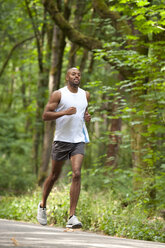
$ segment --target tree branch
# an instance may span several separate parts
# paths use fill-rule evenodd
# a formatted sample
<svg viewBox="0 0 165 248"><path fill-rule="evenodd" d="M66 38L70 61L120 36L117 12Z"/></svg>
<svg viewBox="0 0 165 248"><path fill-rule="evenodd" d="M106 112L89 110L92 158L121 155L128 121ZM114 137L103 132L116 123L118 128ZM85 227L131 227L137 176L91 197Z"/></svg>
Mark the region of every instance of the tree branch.
<svg viewBox="0 0 165 248"><path fill-rule="evenodd" d="M41 35L35 23L32 13L31 9L30 9L28 0L25 0L26 8L29 16L31 20L34 32L38 43L40 43L40 39Z"/></svg>
<svg viewBox="0 0 165 248"><path fill-rule="evenodd" d="M44 3L45 8L49 13L51 17L54 21L69 39L71 41L76 44L89 50L98 49L103 49L102 42L97 39L85 35L81 33L71 25L69 23L63 16L60 12L58 8L55 0L43 0L43 5ZM110 62L106 55L102 57L104 58L103 59L116 68L116 70L120 71L120 73L124 76L128 73L126 69L127 68L118 68L118 67L115 61L111 62L113 61Z"/></svg>
<svg viewBox="0 0 165 248"><path fill-rule="evenodd" d="M29 1L27 0L25 0L25 2L28 14L30 18L32 23L33 29L36 39L38 54L37 53L38 57L38 63L40 72L43 72L43 58L42 47L43 49L42 45L43 47L42 40L43 42L43 37L41 37L41 34L34 20L32 12L29 6Z"/></svg>
<svg viewBox="0 0 165 248"><path fill-rule="evenodd" d="M115 28L118 33L123 34L132 34L132 31L128 24L125 20L121 20L121 17L119 13L118 12L110 11L104 0L93 0L93 4L94 8L101 18L105 19L110 18L112 26Z"/></svg>
<svg viewBox="0 0 165 248"><path fill-rule="evenodd" d="M101 41L91 37L89 37L81 33L70 25L59 11L56 4L54 0L43 0L43 3L46 9L49 13L52 18L59 27L63 30L64 34L68 37L70 41L90 50L97 49L102 47L102 45Z"/></svg>
<svg viewBox="0 0 165 248"><path fill-rule="evenodd" d="M34 36L28 38L24 40L23 40L20 42L16 43L10 51L2 67L0 71L0 77L1 77L10 59L15 49L20 46L27 41L31 40L32 39L36 37Z"/></svg>

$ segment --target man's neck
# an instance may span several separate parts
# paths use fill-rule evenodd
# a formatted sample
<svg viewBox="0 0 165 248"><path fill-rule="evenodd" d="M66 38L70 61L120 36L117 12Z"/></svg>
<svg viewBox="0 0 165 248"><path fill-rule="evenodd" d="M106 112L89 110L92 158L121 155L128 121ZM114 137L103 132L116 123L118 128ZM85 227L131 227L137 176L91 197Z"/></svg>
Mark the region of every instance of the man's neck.
<svg viewBox="0 0 165 248"><path fill-rule="evenodd" d="M68 82L67 87L69 90L70 91L73 93L77 93L78 91L78 86L75 87L71 86Z"/></svg>

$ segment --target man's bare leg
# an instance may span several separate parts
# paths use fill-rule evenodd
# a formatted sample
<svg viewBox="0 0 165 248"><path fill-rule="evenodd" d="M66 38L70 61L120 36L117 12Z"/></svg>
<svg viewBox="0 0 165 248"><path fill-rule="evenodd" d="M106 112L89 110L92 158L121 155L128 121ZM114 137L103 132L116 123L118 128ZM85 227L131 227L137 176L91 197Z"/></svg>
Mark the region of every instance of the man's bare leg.
<svg viewBox="0 0 165 248"><path fill-rule="evenodd" d="M79 198L81 183L81 167L83 159L84 156L81 154L77 154L71 157L72 171L72 182L70 190L70 216L75 215L75 212L77 204Z"/></svg>
<svg viewBox="0 0 165 248"><path fill-rule="evenodd" d="M54 184L57 180L58 179L62 169L62 164L63 166L64 161L58 161L52 160L52 169L50 174L47 178L44 184L43 190L43 194L42 201L40 205L40 206L44 208L45 206L46 208L46 202L50 192Z"/></svg>

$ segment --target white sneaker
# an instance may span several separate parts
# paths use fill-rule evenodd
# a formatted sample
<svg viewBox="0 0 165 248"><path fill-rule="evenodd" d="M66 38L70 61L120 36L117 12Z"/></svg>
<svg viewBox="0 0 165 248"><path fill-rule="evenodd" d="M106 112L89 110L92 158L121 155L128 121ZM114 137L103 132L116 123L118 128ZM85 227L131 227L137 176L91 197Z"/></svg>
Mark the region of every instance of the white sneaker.
<svg viewBox="0 0 165 248"><path fill-rule="evenodd" d="M46 225L47 223L47 221L46 208L41 208L40 206L40 202L38 206L37 218L38 222L42 225Z"/></svg>
<svg viewBox="0 0 165 248"><path fill-rule="evenodd" d="M74 214L68 221L66 225L67 228L82 228L82 224L77 218Z"/></svg>

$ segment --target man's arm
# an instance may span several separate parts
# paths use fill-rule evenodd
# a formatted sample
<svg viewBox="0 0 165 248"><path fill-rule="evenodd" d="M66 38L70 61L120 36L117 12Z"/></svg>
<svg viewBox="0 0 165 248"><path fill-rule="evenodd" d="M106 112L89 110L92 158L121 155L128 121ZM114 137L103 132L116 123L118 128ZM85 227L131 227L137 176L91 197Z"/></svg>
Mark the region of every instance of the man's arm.
<svg viewBox="0 0 165 248"><path fill-rule="evenodd" d="M87 123L88 122L91 120L91 116L88 112L88 110L87 107L84 115L84 118ZM90 94L87 90L86 92L86 96L88 103L90 99Z"/></svg>
<svg viewBox="0 0 165 248"><path fill-rule="evenodd" d="M65 115L71 115L76 113L76 109L75 107L71 107L66 110L61 111L57 112L55 112L55 110L57 107L61 99L61 92L59 91L54 91L50 97L50 98L45 108L43 113L42 118L45 121L56 120L56 119Z"/></svg>

